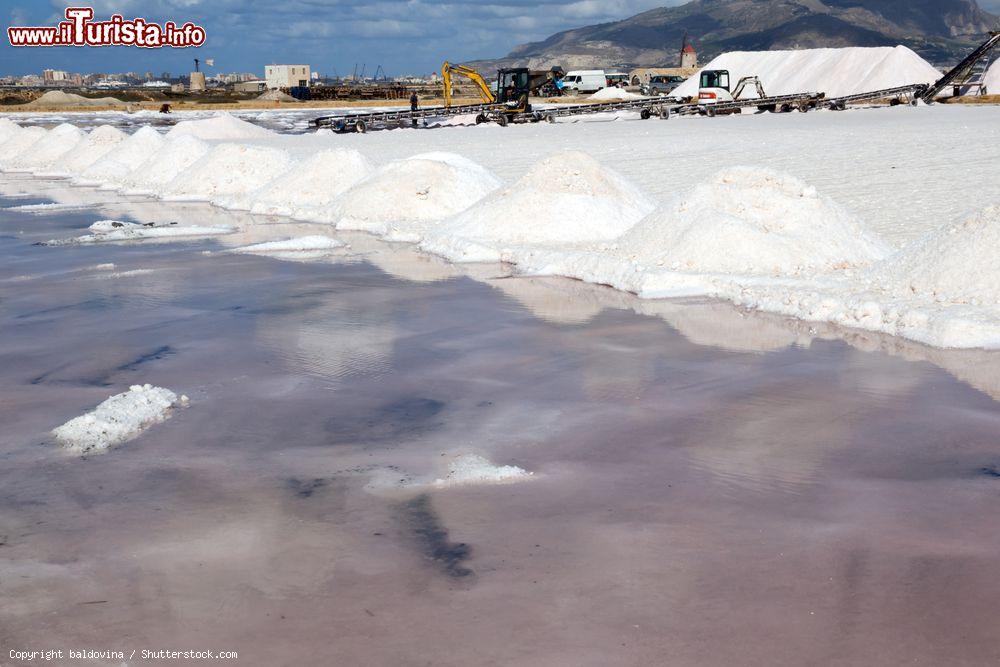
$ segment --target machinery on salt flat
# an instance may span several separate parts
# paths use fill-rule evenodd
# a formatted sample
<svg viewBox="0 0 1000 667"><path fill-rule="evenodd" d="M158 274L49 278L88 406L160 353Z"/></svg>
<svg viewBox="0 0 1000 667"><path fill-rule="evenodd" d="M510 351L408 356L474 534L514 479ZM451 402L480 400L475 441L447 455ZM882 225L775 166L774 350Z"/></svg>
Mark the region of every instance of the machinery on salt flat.
<svg viewBox="0 0 1000 667"><path fill-rule="evenodd" d="M763 112L807 111L818 108L841 110L851 104L890 99L890 104L917 103L920 99L930 104L947 86L963 86L1000 43L1000 32L992 32L986 41L958 65L933 84L914 84L831 98L820 92L806 92L766 97L763 85L758 77L743 77L731 92L729 71L709 70L701 73L698 102L672 102L667 98L646 98L549 107L533 109L527 100L530 93L558 76L562 69L539 72L521 68L499 70L496 93L474 69L445 63L442 71L446 84L445 107L333 115L315 119L312 125L331 128L338 132L364 132L370 129L413 126L416 121L463 115L475 115L477 123L494 122L502 126L512 123L554 122L559 118L623 111L637 111L641 120L656 116L665 119L678 115L716 116L742 112L744 108L754 107ZM484 101L480 104L450 105L450 78L453 73L465 76L475 82ZM756 90L758 97L741 99L742 93L751 84Z"/></svg>

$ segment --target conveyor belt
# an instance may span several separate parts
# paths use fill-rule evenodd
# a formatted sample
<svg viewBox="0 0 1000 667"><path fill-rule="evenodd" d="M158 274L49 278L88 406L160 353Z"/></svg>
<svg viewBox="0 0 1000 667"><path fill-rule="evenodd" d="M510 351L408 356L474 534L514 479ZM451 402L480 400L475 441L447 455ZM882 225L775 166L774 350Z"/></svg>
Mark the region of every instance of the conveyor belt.
<svg viewBox="0 0 1000 667"><path fill-rule="evenodd" d="M909 85L826 99L822 103L824 107L836 110L845 109L847 104L885 99L908 99L914 102L924 96L929 88L928 84L913 84Z"/></svg>

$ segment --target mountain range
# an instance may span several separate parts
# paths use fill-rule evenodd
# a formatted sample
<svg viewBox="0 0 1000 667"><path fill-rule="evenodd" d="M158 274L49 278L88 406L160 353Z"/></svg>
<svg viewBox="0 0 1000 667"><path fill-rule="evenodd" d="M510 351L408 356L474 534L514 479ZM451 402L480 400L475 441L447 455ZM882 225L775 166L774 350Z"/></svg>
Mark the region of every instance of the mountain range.
<svg viewBox="0 0 1000 667"><path fill-rule="evenodd" d="M504 58L470 63L487 72L499 67L526 65L537 70L559 65L567 69L647 66L676 67L679 51L685 36L693 42L702 64L722 52L738 50L761 50L856 46L908 46L936 65L953 64L982 41L990 30L1000 29L1000 18L982 9L975 0L694 0L682 6L656 8L622 20L558 32L541 41L517 46Z"/></svg>

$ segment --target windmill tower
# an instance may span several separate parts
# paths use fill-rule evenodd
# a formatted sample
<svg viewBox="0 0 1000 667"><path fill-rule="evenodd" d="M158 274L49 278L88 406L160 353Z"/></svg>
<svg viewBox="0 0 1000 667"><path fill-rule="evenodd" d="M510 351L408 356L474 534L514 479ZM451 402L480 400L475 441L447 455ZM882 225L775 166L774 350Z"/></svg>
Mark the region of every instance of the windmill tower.
<svg viewBox="0 0 1000 667"><path fill-rule="evenodd" d="M679 59L679 67L684 68L697 68L698 66L697 54L693 46L689 41L687 32L685 32Z"/></svg>

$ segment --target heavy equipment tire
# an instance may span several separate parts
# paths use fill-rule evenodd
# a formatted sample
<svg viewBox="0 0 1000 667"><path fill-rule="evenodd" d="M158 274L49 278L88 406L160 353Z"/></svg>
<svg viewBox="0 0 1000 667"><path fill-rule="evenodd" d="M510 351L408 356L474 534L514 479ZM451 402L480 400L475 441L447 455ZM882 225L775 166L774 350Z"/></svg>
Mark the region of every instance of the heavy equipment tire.
<svg viewBox="0 0 1000 667"><path fill-rule="evenodd" d="M665 107L660 109L659 113L659 117L664 120L669 120L671 116L670 109Z"/></svg>
<svg viewBox="0 0 1000 667"><path fill-rule="evenodd" d="M500 114L497 118L496 122L500 126L505 128L508 124L508 117L504 114Z"/></svg>
<svg viewBox="0 0 1000 667"><path fill-rule="evenodd" d="M800 103L797 107L798 111L801 113L807 113L810 109L810 105L807 103Z"/></svg>
<svg viewBox="0 0 1000 667"><path fill-rule="evenodd" d="M711 107L706 107L704 111L704 114L709 117L715 117L716 113L716 111Z"/></svg>
<svg viewBox="0 0 1000 667"><path fill-rule="evenodd" d="M649 109L645 108L640 111L640 119L645 120L649 119L651 115Z"/></svg>
<svg viewBox="0 0 1000 667"><path fill-rule="evenodd" d="M545 119L548 123L552 124L556 123L556 117L553 115L547 115L546 114Z"/></svg>
<svg viewBox="0 0 1000 667"><path fill-rule="evenodd" d="M768 112L772 113L776 111L776 105L763 105L758 107L758 111L763 112Z"/></svg>
<svg viewBox="0 0 1000 667"><path fill-rule="evenodd" d="M354 131L357 133L365 133L367 129L367 126L365 122L359 119L354 125Z"/></svg>
<svg viewBox="0 0 1000 667"><path fill-rule="evenodd" d="M488 119L484 114L480 113L475 118L475 123L478 125L484 123L488 121Z"/></svg>
<svg viewBox="0 0 1000 667"><path fill-rule="evenodd" d="M792 106L789 104L785 103L780 106L780 113L788 113L792 110Z"/></svg>

